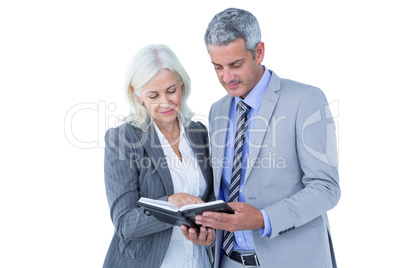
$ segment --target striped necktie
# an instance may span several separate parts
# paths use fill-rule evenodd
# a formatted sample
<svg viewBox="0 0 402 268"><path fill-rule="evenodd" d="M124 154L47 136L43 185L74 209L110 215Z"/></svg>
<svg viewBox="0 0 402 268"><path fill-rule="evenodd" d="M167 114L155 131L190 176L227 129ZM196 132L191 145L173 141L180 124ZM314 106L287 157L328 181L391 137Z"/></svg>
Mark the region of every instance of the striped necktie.
<svg viewBox="0 0 402 268"><path fill-rule="evenodd" d="M235 141L233 164L231 181L229 190L228 201L226 202L238 202L241 175L242 159L243 145L245 138L247 130L247 114L251 107L246 104L241 100L238 104L238 109L239 113L236 132ZM231 232L225 230L224 233L223 248L225 252L228 256L233 252L234 244L234 234Z"/></svg>

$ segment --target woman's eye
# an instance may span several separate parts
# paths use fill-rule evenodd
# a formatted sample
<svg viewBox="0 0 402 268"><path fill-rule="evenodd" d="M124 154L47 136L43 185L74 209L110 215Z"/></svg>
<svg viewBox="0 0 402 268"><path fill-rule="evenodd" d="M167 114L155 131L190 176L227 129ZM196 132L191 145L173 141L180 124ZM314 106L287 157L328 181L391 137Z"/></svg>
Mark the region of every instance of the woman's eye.
<svg viewBox="0 0 402 268"><path fill-rule="evenodd" d="M158 95L150 95L149 98L151 99L155 99Z"/></svg>
<svg viewBox="0 0 402 268"><path fill-rule="evenodd" d="M176 89L171 89L166 92L170 94L177 92L176 91Z"/></svg>

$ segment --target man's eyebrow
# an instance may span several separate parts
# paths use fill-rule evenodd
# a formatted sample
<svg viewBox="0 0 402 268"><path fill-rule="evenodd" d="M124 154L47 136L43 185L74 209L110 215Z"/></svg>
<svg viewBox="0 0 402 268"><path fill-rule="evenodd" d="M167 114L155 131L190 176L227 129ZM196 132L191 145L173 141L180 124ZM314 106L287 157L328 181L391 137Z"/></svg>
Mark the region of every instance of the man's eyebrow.
<svg viewBox="0 0 402 268"><path fill-rule="evenodd" d="M230 65L235 65L236 64L244 61L244 58L240 59L239 59L231 63L228 64ZM213 65L216 65L221 66L221 64L215 63L212 61L211 61Z"/></svg>
<svg viewBox="0 0 402 268"><path fill-rule="evenodd" d="M235 65L236 64L244 61L243 57L242 59L239 59L229 64L230 65Z"/></svg>

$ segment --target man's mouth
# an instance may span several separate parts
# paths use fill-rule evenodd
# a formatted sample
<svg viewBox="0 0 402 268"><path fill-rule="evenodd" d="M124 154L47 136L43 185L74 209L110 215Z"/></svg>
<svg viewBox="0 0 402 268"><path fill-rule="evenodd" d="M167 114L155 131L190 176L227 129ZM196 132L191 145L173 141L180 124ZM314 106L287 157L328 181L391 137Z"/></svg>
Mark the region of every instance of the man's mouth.
<svg viewBox="0 0 402 268"><path fill-rule="evenodd" d="M239 82L228 84L225 85L230 89L236 89L240 84L240 80Z"/></svg>

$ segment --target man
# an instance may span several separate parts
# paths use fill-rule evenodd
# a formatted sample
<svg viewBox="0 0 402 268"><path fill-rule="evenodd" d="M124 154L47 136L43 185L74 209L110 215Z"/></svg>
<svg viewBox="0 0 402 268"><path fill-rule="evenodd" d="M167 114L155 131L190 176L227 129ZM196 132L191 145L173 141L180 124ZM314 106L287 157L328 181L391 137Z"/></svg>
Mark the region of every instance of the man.
<svg viewBox="0 0 402 268"><path fill-rule="evenodd" d="M326 212L336 205L340 197L335 129L325 96L320 89L293 81L279 78L274 72L267 69L262 65L265 49L257 19L250 13L244 10L231 8L218 13L209 24L205 36L205 42L219 80L228 94L212 106L210 113L211 160L213 167L215 196L229 203L236 214L204 212L202 216L197 216L197 223L217 230L215 244L215 267L229 267L258 266L270 268L286 267L298 267L315 268L336 267L328 220ZM196 234L194 230L183 228L183 234L195 243L210 244L213 234L204 232Z"/></svg>

